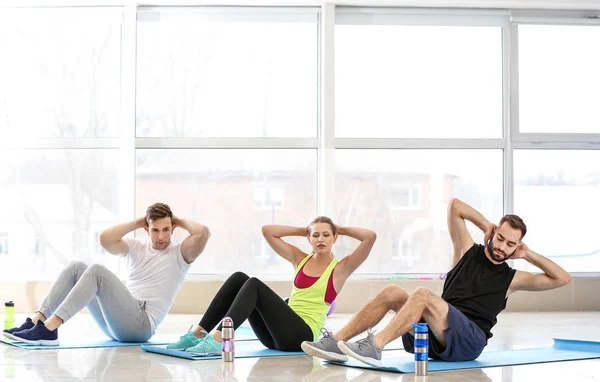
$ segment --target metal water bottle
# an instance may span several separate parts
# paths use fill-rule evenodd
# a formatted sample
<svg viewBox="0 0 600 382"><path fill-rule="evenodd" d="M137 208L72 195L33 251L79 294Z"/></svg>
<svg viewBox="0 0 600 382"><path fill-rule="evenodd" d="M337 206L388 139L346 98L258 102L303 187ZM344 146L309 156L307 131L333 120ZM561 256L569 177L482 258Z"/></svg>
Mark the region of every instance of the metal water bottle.
<svg viewBox="0 0 600 382"><path fill-rule="evenodd" d="M15 325L15 309L13 301L10 301L5 303L5 310L4 308L5 315L4 328L6 329L10 329L14 327Z"/></svg>
<svg viewBox="0 0 600 382"><path fill-rule="evenodd" d="M414 354L415 364L415 376L426 376L428 372L428 328L427 323L411 323L415 328Z"/></svg>
<svg viewBox="0 0 600 382"><path fill-rule="evenodd" d="M233 362L235 357L234 336L235 333L232 319L229 317L225 317L222 322L222 360L226 362Z"/></svg>

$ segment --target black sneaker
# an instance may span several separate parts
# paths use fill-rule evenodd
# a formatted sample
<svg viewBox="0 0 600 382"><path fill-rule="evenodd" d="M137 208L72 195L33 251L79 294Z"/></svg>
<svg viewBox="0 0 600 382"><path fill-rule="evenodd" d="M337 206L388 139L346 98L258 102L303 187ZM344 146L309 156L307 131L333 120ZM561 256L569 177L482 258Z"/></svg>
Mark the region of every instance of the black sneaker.
<svg viewBox="0 0 600 382"><path fill-rule="evenodd" d="M27 343L32 345L51 346L55 346L59 345L58 334L57 329L51 331L46 328L43 322L40 319L33 328L24 330L23 331L13 332L12 334L15 340Z"/></svg>
<svg viewBox="0 0 600 382"><path fill-rule="evenodd" d="M11 339L15 339L13 335L13 333L33 328L34 326L33 321L28 317L24 323L19 327L15 327L10 329L7 329L3 330L3 335L8 338Z"/></svg>

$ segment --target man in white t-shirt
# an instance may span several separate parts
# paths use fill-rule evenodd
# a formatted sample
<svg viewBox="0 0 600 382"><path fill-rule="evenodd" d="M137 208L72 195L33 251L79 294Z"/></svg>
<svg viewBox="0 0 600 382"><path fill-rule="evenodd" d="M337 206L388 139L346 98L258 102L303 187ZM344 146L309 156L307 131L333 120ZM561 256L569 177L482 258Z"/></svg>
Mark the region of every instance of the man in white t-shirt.
<svg viewBox="0 0 600 382"><path fill-rule="evenodd" d="M128 264L128 275L125 287L116 275L102 265L94 264L90 266L78 261L71 262L61 273L33 319L28 318L22 326L2 332L6 336L16 340L38 345L59 345L58 328L75 314L86 307L105 334L115 340L125 342L144 342L150 339L167 313L193 261L202 253L210 236L209 228L194 221L176 218L167 204L157 203L148 208L145 217L111 227L100 234L100 243L108 253L125 257ZM177 226L191 234L181 243L172 242L172 233ZM139 228L144 228L150 237L144 241L123 236Z"/></svg>

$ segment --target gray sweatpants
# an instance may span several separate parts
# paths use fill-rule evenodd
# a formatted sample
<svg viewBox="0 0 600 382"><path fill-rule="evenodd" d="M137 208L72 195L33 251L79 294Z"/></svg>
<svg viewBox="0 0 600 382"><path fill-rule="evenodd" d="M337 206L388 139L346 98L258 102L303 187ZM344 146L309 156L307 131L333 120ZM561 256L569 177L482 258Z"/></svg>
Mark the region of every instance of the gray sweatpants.
<svg viewBox="0 0 600 382"><path fill-rule="evenodd" d="M72 261L63 270L53 285L49 293L42 303L38 311L48 319L53 313L65 322L86 306L96 322L107 336L120 342L145 342L154 334L148 317L145 310L145 301L136 300L115 274L102 265L96 264L89 266L80 261Z"/></svg>

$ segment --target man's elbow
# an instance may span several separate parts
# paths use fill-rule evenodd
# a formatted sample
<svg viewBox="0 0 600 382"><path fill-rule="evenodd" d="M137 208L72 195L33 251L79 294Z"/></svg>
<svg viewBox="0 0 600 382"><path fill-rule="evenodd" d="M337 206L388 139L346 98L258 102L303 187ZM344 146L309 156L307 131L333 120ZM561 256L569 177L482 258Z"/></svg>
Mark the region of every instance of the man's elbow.
<svg viewBox="0 0 600 382"><path fill-rule="evenodd" d="M208 227L207 226L203 226L202 230L201 235L206 241L211 237L211 233Z"/></svg>
<svg viewBox="0 0 600 382"><path fill-rule="evenodd" d="M376 232L372 231L370 231L369 234L368 238L373 242L375 242L377 238L377 236Z"/></svg>
<svg viewBox="0 0 600 382"><path fill-rule="evenodd" d="M572 277L571 275L567 273L565 276L560 279L560 280L561 285L559 286L564 286L568 284L572 281Z"/></svg>
<svg viewBox="0 0 600 382"><path fill-rule="evenodd" d="M264 225L261 230L263 236L266 238L270 236L274 236L273 225Z"/></svg>
<svg viewBox="0 0 600 382"><path fill-rule="evenodd" d="M448 204L448 213L457 213L459 206L459 205L461 202L460 200L456 198L452 198Z"/></svg>
<svg viewBox="0 0 600 382"><path fill-rule="evenodd" d="M106 249L109 244L109 243L105 230L98 235L98 239L101 246Z"/></svg>

